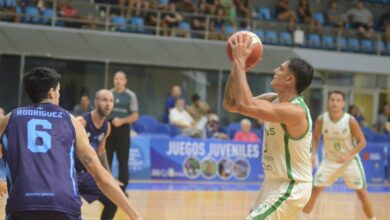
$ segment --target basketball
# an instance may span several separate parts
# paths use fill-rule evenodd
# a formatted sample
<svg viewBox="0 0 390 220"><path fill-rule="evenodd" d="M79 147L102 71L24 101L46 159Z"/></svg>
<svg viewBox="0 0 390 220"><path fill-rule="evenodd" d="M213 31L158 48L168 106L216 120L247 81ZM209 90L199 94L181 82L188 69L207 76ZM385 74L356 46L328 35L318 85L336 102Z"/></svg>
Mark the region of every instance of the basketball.
<svg viewBox="0 0 390 220"><path fill-rule="evenodd" d="M240 34L245 34L250 36L250 44L256 44L256 45L253 49L251 54L248 58L246 62L246 68L249 69L253 67L258 63L261 62L263 53L263 47L262 43L260 39L256 34L249 31L241 31L237 32L230 37L229 40L233 37ZM229 43L227 43L227 45L226 49L227 55L231 62L233 62L232 49Z"/></svg>

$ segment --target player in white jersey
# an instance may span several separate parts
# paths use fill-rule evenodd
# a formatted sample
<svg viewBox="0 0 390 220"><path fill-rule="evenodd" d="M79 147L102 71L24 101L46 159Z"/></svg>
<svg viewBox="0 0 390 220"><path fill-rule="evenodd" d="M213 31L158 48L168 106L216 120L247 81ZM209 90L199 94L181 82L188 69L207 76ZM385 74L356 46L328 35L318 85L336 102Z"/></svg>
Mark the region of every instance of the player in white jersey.
<svg viewBox="0 0 390 220"><path fill-rule="evenodd" d="M253 97L247 81L245 63L247 58L251 52L252 46L248 46L248 38L243 35L239 35L229 40L234 60L229 79L225 89L224 108L230 112L237 112L243 115L265 121L262 164L265 174L265 180L253 207L246 220L284 220L295 219L310 198L312 187L312 174L310 146L311 142L311 128L312 124L309 110L299 94L309 86L313 77L313 67L304 60L297 58L290 58L274 70L274 78L270 84L277 93L267 93L257 97Z"/></svg>
<svg viewBox="0 0 390 220"><path fill-rule="evenodd" d="M315 175L313 191L310 200L303 210L302 220L306 219L313 208L318 197L324 188L333 184L339 177L343 177L344 181L349 189L356 190L359 199L363 205L363 209L368 219L375 219L371 202L368 195L364 171L360 160L359 153L366 145L366 141L358 123L354 117L343 111L345 104L345 98L343 93L339 91L333 91L329 93L328 102L328 112L326 112L318 118L315 127L312 145L313 146L312 159L313 167L316 162L317 152L321 135L323 136L324 150L325 154L320 166Z"/></svg>

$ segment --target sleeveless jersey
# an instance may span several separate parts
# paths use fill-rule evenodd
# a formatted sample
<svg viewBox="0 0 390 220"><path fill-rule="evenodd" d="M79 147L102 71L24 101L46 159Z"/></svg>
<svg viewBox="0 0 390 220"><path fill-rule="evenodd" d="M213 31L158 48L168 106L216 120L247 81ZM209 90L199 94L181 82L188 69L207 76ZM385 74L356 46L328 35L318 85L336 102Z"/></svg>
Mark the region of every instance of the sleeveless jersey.
<svg viewBox="0 0 390 220"><path fill-rule="evenodd" d="M275 180L281 180L301 182L311 182L312 180L311 149L312 133L311 134L312 122L309 110L301 96L297 96L289 102L301 106L306 113L306 118L308 125L305 134L298 138L294 138L289 135L284 124L267 122L264 125L263 150L262 163L266 179ZM273 103L278 103L280 99L276 99Z"/></svg>
<svg viewBox="0 0 390 220"><path fill-rule="evenodd" d="M50 103L41 103L16 109L12 112L8 123L1 138L3 158L6 165L6 174L8 185L8 191L9 195L6 207L6 213L12 214L16 212L34 210L46 210L63 212L76 215L80 215L81 200L78 192L76 175L74 171L74 154L75 132L69 113L65 110L58 106Z"/></svg>
<svg viewBox="0 0 390 220"><path fill-rule="evenodd" d="M95 126L92 119L92 115L91 112L87 112L82 115L82 116L86 122L86 126L85 127L88 138L91 145L96 151L97 149L105 136L106 136L108 128L108 124L107 120L104 121L102 127L98 129ZM80 161L76 155L76 169L78 172L83 171L87 170L86 169L82 163Z"/></svg>
<svg viewBox="0 0 390 220"><path fill-rule="evenodd" d="M323 122L322 127L322 131L324 147L325 158L331 161L337 161L340 157L344 155L350 151L354 148L354 144L352 135L349 124L350 119L351 115L345 112L343 115L338 121L334 122L331 120L328 111L322 115Z"/></svg>

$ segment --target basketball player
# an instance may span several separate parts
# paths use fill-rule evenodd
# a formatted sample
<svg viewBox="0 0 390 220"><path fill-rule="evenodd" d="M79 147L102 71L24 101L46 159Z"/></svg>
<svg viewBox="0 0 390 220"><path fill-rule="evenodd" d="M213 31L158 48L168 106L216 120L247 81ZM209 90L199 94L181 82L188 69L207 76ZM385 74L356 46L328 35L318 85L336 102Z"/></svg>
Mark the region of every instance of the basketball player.
<svg viewBox="0 0 390 220"><path fill-rule="evenodd" d="M23 78L24 87L33 104L13 110L0 122L1 148L2 155L6 165L7 182L9 195L6 207L7 219L36 220L47 219L66 220L81 219L81 202L76 183L77 178L74 169L74 151L85 167L95 179L96 183L103 192L108 197L124 210L130 219L141 219L125 196L112 176L102 166L94 150L90 145L85 130L79 122L65 110L58 106L60 93L60 75L53 69L40 67L31 69Z"/></svg>
<svg viewBox="0 0 390 220"><path fill-rule="evenodd" d="M97 92L95 96L95 108L93 111L85 113L80 117L77 118L86 130L90 143L95 150L104 168L110 172L110 170L107 159L105 144L106 139L110 132L110 125L106 119L111 112L113 107L113 95L109 90L103 89ZM107 198L97 186L91 174L87 172L85 168L80 161L76 157L76 167L78 178L78 186L79 192L88 203L91 203L96 200L99 200L104 206L101 216L101 220L113 219L117 209L116 205Z"/></svg>
<svg viewBox="0 0 390 220"><path fill-rule="evenodd" d="M312 187L312 170L310 157L311 131L312 122L308 108L299 94L309 86L313 77L313 67L304 60L297 58L290 58L274 70L274 76L271 85L278 94L268 93L254 98L247 82L245 62L252 51L253 45L248 47L249 39L246 35L238 35L229 40L234 60L229 79L225 90L224 107L231 112L236 112L249 117L264 121L263 154L262 163L265 174L265 180L247 220L284 220L296 218L309 199Z"/></svg>
<svg viewBox="0 0 390 220"><path fill-rule="evenodd" d="M314 185L311 197L308 203L303 210L302 219L306 219L313 208L318 197L324 188L333 184L339 177L343 177L348 188L356 190L359 199L362 203L364 212L369 219L375 219L371 202L368 195L364 171L360 160L359 153L366 145L366 141L358 123L351 115L343 111L345 104L345 97L343 93L339 91L333 91L329 93L328 104L328 111L319 117L316 122L312 144L313 148L312 159L313 166L316 162L316 158L320 137L323 136L325 157L316 173L314 180Z"/></svg>

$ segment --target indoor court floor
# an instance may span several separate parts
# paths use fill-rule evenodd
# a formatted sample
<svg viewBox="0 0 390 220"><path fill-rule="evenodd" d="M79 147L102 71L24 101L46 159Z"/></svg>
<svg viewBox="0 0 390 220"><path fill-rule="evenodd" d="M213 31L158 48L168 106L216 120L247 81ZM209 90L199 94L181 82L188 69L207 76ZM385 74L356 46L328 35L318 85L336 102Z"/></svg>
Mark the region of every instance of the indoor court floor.
<svg viewBox="0 0 390 220"><path fill-rule="evenodd" d="M231 184L187 182L176 183L168 182L130 182L128 189L128 193L131 201L144 218L146 220L244 220L248 213L257 195L260 184ZM311 220L364 220L365 218L359 202L354 192L347 190L343 184L337 184L326 190L321 196L311 216ZM390 208L390 186L385 186L381 185L375 186L371 185L369 188L371 198L374 204L377 220L390 220L389 210ZM99 219L102 206L97 201L91 204L83 203L82 210L84 220L90 220ZM4 219L4 213L5 199L0 200L0 219ZM127 219L122 211L118 210L115 220L123 220Z"/></svg>

